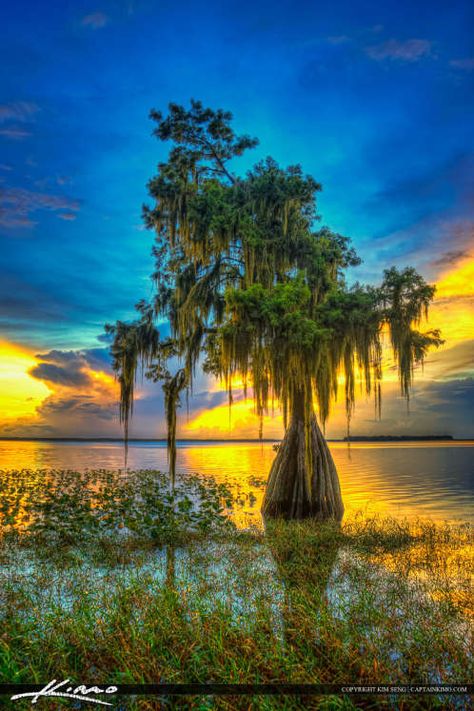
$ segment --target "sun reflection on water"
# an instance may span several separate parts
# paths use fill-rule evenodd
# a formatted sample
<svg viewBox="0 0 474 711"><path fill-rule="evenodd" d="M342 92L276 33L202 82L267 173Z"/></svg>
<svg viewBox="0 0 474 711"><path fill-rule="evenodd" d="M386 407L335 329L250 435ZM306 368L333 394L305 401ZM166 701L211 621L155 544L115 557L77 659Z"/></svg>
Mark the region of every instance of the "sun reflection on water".
<svg viewBox="0 0 474 711"><path fill-rule="evenodd" d="M330 447L338 470L347 516L359 510L371 514L385 514L393 516L423 516L438 520L472 520L474 497L472 487L472 455L474 442L354 443L349 449L344 442L331 442ZM237 499L235 518L237 525L260 524L260 511L265 483L275 455L271 442L187 442L179 444L177 469L182 475L193 474L211 475L219 482L228 483ZM68 442L2 441L0 445L0 470L17 469L124 469L123 446L118 442ZM152 469L167 470L166 448L162 442L137 442L130 445L128 463L130 469Z"/></svg>

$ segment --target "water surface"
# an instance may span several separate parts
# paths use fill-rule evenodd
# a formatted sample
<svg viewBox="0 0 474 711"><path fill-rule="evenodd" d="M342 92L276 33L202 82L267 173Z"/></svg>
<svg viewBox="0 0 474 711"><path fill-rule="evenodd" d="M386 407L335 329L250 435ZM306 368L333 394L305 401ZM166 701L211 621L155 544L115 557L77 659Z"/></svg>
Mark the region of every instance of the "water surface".
<svg viewBox="0 0 474 711"><path fill-rule="evenodd" d="M472 520L474 509L474 441L468 442L449 442L353 443L349 448L344 442L331 442L330 447L339 473L343 497L347 513L358 511L404 517L422 516L438 520ZM183 474L192 473L212 475L219 481L228 483L240 500L240 513L251 520L258 519L265 481L275 455L271 442L217 442L195 441L178 443L177 470ZM124 468L124 449L120 442L77 442L0 441L0 469L49 469ZM165 442L131 442L127 465L134 469L147 468L167 470L167 458Z"/></svg>

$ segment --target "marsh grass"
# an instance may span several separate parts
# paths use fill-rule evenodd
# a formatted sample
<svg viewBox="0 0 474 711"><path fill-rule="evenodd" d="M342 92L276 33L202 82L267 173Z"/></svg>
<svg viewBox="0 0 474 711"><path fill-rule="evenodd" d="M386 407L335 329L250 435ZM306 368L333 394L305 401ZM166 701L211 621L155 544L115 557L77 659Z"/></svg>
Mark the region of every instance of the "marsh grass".
<svg viewBox="0 0 474 711"><path fill-rule="evenodd" d="M5 682L38 682L67 678L86 684L181 682L261 683L286 682L385 684L466 683L472 676L469 617L472 531L469 527L356 516L342 525L274 522L264 530L239 531L229 522L231 492L209 480L191 476L170 493L166 477L158 472L98 472L24 472L4 480L3 531L0 548L0 681ZM359 699L270 697L158 699L138 698L118 700L116 708L251 709L468 708L466 699L426 697ZM41 701L41 708L63 708L61 702Z"/></svg>

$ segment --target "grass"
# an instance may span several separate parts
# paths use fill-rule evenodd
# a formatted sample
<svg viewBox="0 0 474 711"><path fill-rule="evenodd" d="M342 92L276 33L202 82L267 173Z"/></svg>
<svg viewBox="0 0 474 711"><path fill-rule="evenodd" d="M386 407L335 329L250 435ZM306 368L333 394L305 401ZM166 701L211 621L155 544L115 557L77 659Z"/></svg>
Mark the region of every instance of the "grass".
<svg viewBox="0 0 474 711"><path fill-rule="evenodd" d="M3 533L0 543L0 682L38 682L67 678L86 684L177 682L263 683L268 682L382 684L465 683L473 677L470 649L470 584L472 531L469 527L357 516L342 525L274 522L266 530L238 531L226 515L232 504L230 490L197 476L179 482L175 493L170 493L165 475L147 470L124 474L102 470L86 472L18 472L0 477L3 488ZM466 698L408 697L387 698L191 697L184 699L123 698L115 708L265 709L468 708ZM62 708L61 702L40 701L42 708ZM29 708L29 702L15 702L15 708Z"/></svg>

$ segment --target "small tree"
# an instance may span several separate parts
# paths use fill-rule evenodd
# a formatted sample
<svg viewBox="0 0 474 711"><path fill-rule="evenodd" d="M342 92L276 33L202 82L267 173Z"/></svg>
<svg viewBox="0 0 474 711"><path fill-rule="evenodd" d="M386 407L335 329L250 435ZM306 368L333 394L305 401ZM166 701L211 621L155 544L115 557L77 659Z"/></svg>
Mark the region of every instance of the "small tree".
<svg viewBox="0 0 474 711"><path fill-rule="evenodd" d="M337 473L314 410L316 403L323 427L338 389L338 375L342 373L348 422L355 402L355 382L359 376L380 407L383 333L387 331L398 368L402 394L408 398L415 364L422 362L429 347L441 344L438 330L421 333L417 328L435 292L413 268L385 270L381 286L346 285L344 270L361 262L347 239L325 227L316 230L316 194L322 187L298 166L282 168L271 158L259 163L243 177L233 172L234 160L258 143L254 138L234 135L229 112L204 108L200 102L192 101L190 109L170 103L168 116L152 110L156 137L172 144L167 162L158 164L158 174L147 184L154 206L144 208L145 224L157 234L154 247L156 295L151 305L139 303L140 318L136 322L108 327L115 337L112 352L121 387L121 415L127 435L133 402L133 387L140 362L145 364L150 378L164 381L171 474L174 479L176 415L180 391L191 388L197 366L223 380L232 402L232 380L238 375L243 378L245 393L249 384L261 423L270 401L278 401L284 413L285 435L272 467L263 504L264 515L291 517L341 518L343 507ZM159 317L169 320L170 337L160 342L155 322ZM169 368L170 359L180 366L173 376Z"/></svg>

